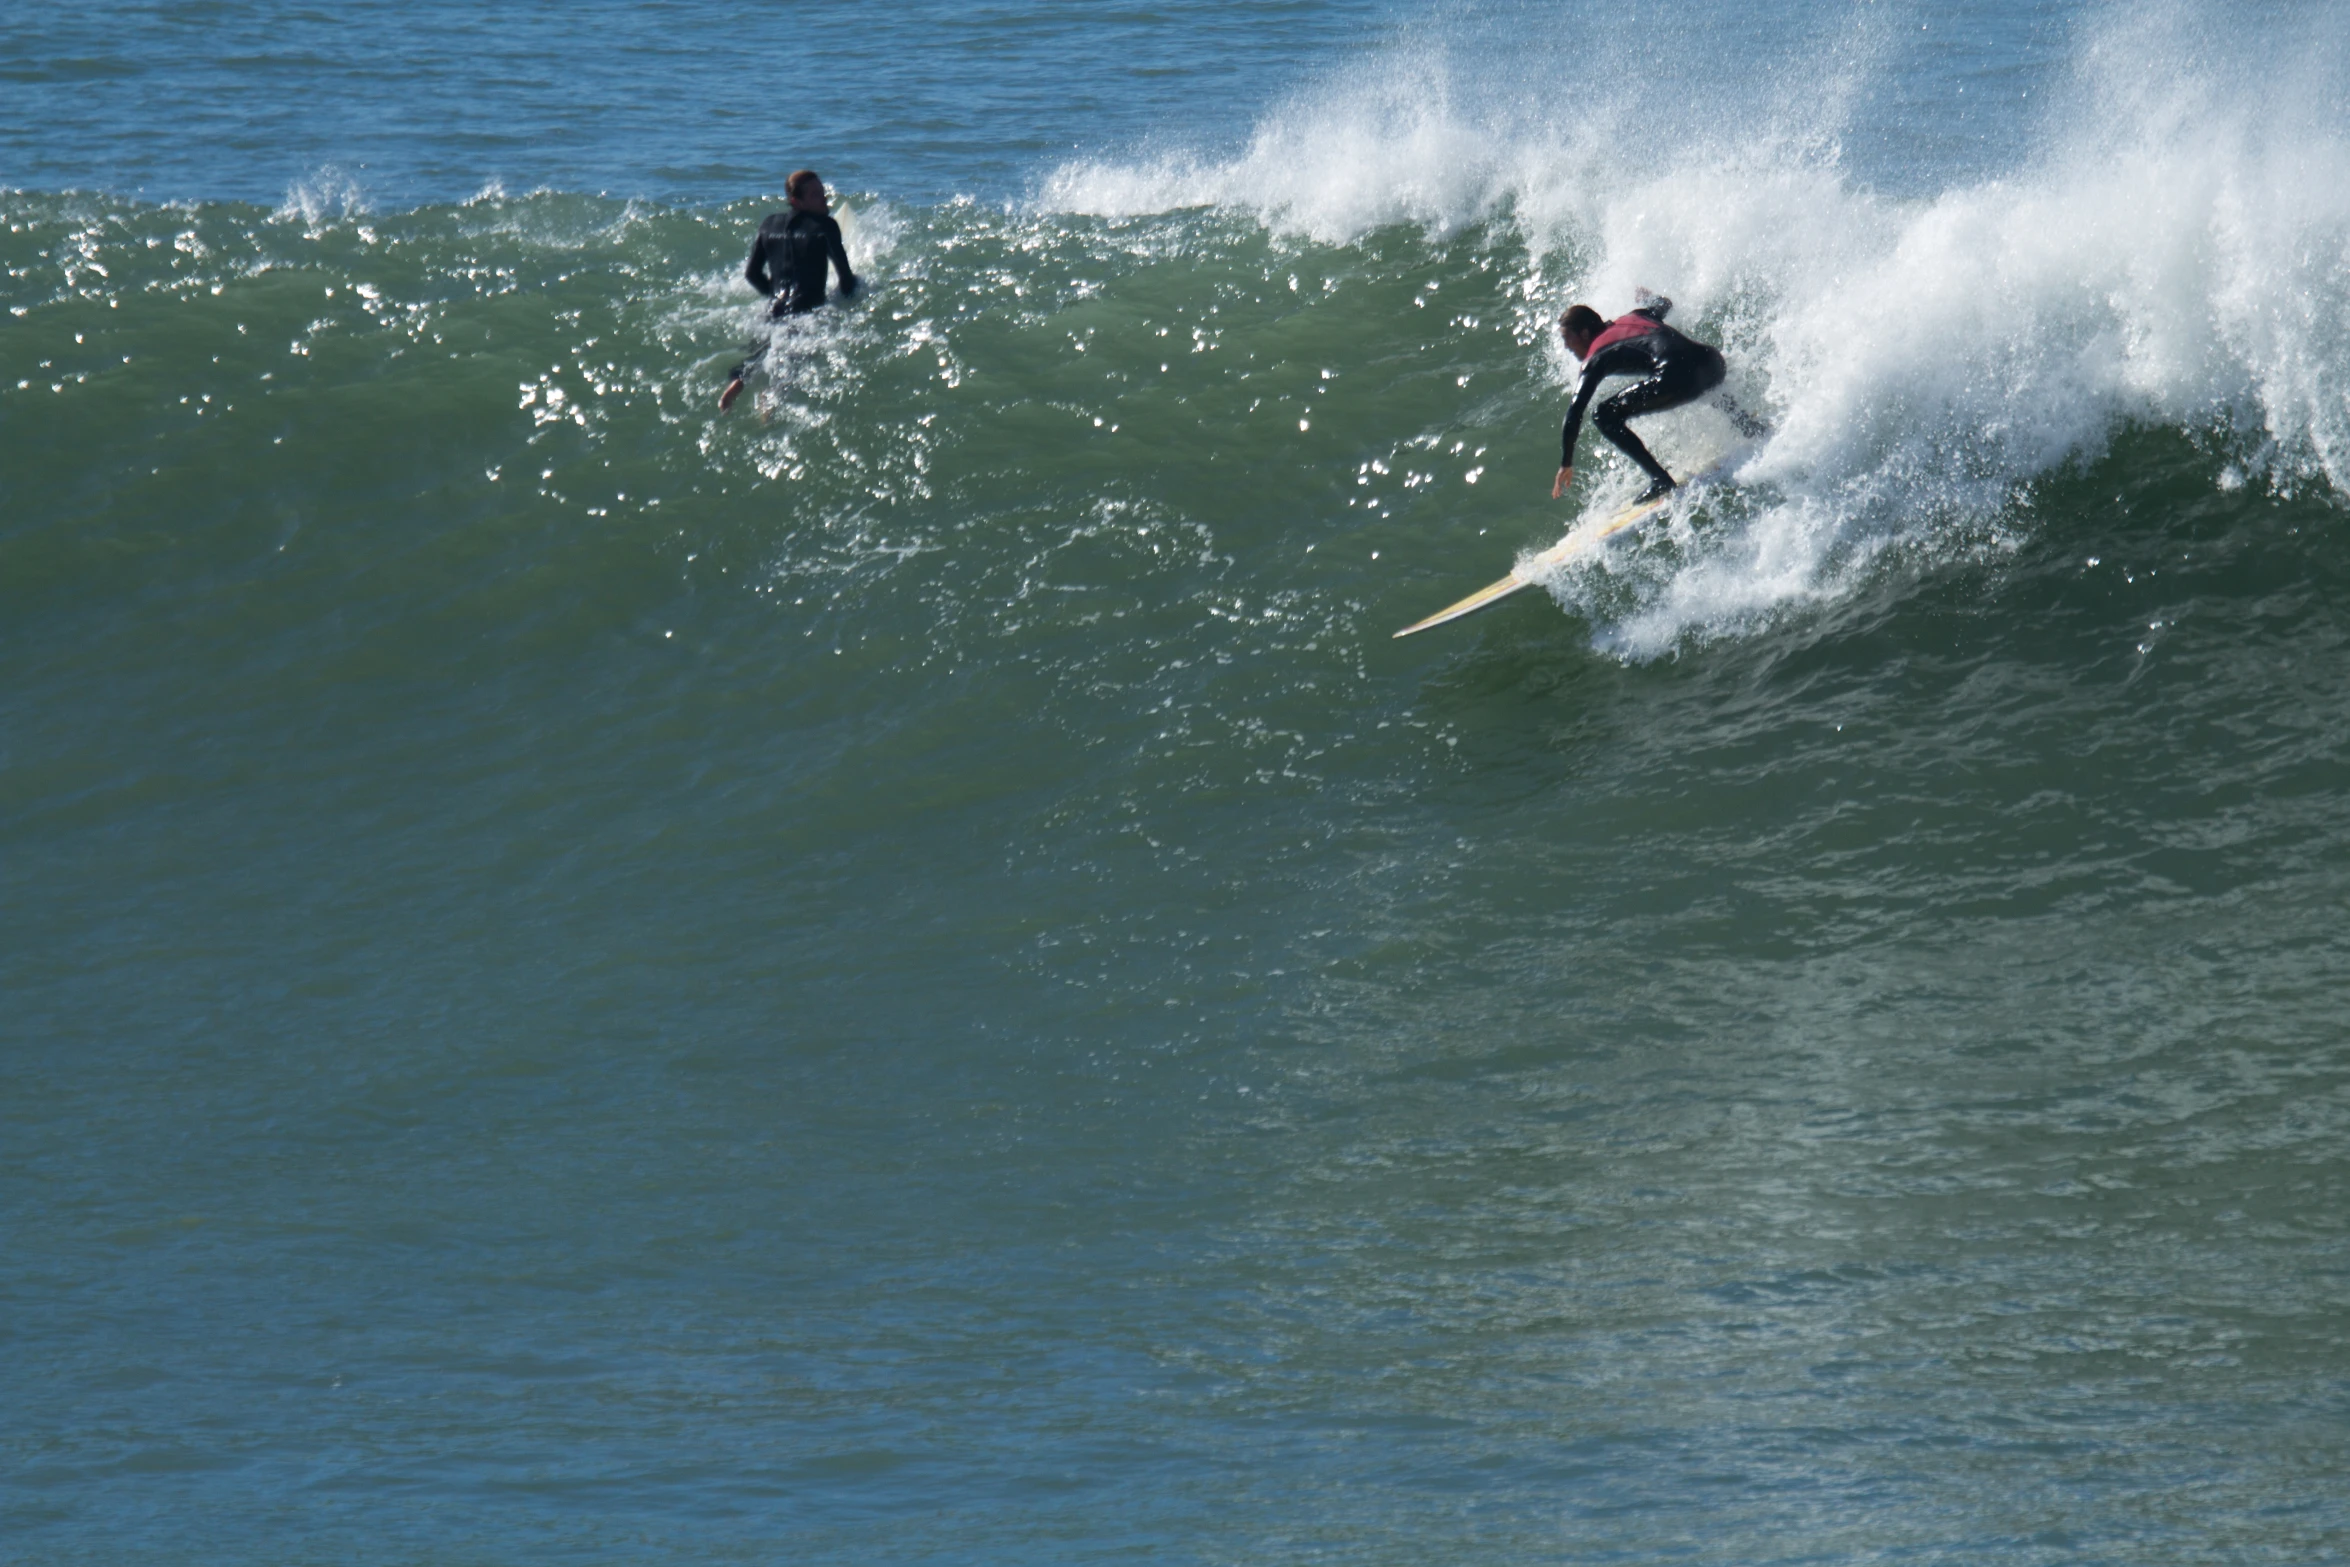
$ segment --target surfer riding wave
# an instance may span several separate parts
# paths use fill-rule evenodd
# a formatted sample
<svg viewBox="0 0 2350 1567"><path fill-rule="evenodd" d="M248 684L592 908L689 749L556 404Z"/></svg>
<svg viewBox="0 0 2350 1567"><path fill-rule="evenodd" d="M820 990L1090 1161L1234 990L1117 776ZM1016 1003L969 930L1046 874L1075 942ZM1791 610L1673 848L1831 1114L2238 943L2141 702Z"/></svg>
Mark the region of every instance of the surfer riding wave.
<svg viewBox="0 0 2350 1567"><path fill-rule="evenodd" d="M1650 476L1652 482L1639 500L1659 500L1677 487L1676 481L1627 425L1627 419L1683 406L1717 391L1727 374L1722 352L1665 324L1672 300L1639 290L1634 311L1611 322L1583 303L1568 308L1558 322L1566 347L1583 364L1582 376L1562 431L1562 460L1551 491L1554 499L1562 496L1572 480L1575 450L1583 418L1600 384L1612 376L1636 376L1635 384L1607 398L1591 413L1594 426ZM1725 394L1714 398L1743 436L1760 436L1768 428Z"/></svg>

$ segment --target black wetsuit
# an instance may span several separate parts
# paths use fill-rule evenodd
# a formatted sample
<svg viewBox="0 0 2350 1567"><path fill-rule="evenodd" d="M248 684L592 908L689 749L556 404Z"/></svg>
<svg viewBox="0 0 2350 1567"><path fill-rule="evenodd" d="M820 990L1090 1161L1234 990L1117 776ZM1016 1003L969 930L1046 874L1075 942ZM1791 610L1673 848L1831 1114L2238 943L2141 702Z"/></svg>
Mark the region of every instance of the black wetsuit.
<svg viewBox="0 0 2350 1567"><path fill-rule="evenodd" d="M794 209L769 215L759 228L744 275L756 290L772 298L771 317L810 312L825 303L827 262L837 269L843 295L853 295L859 284L849 265L838 222L829 216Z"/></svg>
<svg viewBox="0 0 2350 1567"><path fill-rule="evenodd" d="M1689 338L1663 323L1672 302L1658 298L1631 313L1655 323L1653 329L1605 343L1584 361L1580 383L1562 430L1562 467L1572 467L1582 418L1600 384L1611 376L1632 376L1636 383L1602 401L1592 415L1595 427L1654 480L1653 490L1671 489L1676 482L1624 422L1629 418L1684 406L1721 386L1727 365L1718 349ZM1766 428L1725 397L1718 401L1743 435L1759 435ZM1610 324L1609 335L1631 317Z"/></svg>
<svg viewBox="0 0 2350 1567"><path fill-rule="evenodd" d="M744 275L761 294L770 297L769 319L808 313L825 303L827 263L837 270L843 295L853 295L860 284L850 268L838 222L829 216L792 209L767 216L757 233ZM740 380L765 353L769 340L763 339L746 347L744 360L730 374L729 380Z"/></svg>

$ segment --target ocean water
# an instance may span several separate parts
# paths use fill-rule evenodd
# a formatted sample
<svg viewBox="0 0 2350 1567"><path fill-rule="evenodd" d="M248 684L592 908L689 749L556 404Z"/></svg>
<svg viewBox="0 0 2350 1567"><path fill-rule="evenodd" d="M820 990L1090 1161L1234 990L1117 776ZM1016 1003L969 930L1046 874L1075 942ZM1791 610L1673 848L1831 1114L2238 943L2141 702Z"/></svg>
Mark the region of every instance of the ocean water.
<svg viewBox="0 0 2350 1567"><path fill-rule="evenodd" d="M0 156L0 1560L38 1562L2322 1563L2350 1558L2350 134L2350 37L2336 5L1270 3L467 7L192 1L11 14ZM1391 638L1636 488L1593 434L1567 500L1548 498L1570 372L1548 323L1572 299L1621 310L1638 285L1665 290L1775 431L1728 486L1479 618ZM714 395L758 323L741 255L795 165L832 180L866 293L772 334L768 374L723 418ZM1719 452L1727 426L1698 408L1644 426L1676 467Z"/></svg>

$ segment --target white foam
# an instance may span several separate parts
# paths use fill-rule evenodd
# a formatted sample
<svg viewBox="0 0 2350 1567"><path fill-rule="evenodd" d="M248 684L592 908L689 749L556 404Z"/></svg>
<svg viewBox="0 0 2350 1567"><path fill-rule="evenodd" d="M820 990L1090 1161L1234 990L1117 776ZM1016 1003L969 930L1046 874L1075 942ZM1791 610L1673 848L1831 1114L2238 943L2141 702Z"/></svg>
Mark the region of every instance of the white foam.
<svg viewBox="0 0 2350 1567"><path fill-rule="evenodd" d="M343 169L326 165L288 187L284 200L271 216L280 221L300 220L309 230L316 231L337 218L348 219L368 214L372 210L358 181Z"/></svg>
<svg viewBox="0 0 2350 1567"><path fill-rule="evenodd" d="M868 199L842 208L838 214L843 230L844 248L850 259L851 266L861 279L895 251L905 237L906 223L898 209L881 199Z"/></svg>
<svg viewBox="0 0 2350 1567"><path fill-rule="evenodd" d="M1637 656L1826 594L1888 546L1989 538L2037 479L2096 455L2133 422L2221 448L2212 468L2278 488L2350 492L2350 144L2340 123L2343 47L2320 36L2231 38L2227 13L2177 7L2120 11L2081 33L2061 78L2001 109L2023 151L1999 171L1964 170L1923 194L1883 195L1854 178L1839 143L1872 57L1863 37L1825 84L1747 91L1743 134L1682 132L1651 104L1636 123L1678 142L1628 140L1625 104L1530 110L1521 68L1497 61L1485 78L1422 39L1269 115L1234 157L1074 162L1047 180L1039 201L1054 210L1126 216L1216 201L1305 241L1340 245L1382 226L1506 225L1526 248L1535 317L1580 297L1613 314L1644 283L1679 299L1677 321L1723 343L1739 387L1765 404L1778 432L1746 475L1753 494L1778 497L1704 544L1604 637ZM1548 368L1563 386L1573 368L1550 346Z"/></svg>

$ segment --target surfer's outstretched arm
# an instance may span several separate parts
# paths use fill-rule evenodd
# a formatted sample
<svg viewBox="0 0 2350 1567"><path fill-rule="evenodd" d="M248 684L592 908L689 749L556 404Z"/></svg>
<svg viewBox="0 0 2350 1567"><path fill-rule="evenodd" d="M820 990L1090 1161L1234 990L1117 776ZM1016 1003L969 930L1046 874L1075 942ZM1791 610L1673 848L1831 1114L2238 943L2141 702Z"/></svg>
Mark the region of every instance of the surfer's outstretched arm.
<svg viewBox="0 0 2350 1567"><path fill-rule="evenodd" d="M1576 393L1562 427L1562 447L1561 466L1554 481L1553 498L1560 498L1571 481L1575 450L1581 427L1589 404L1600 383L1605 377L1605 372L1587 368L1581 379Z"/></svg>
<svg viewBox="0 0 2350 1567"><path fill-rule="evenodd" d="M1652 373L1653 365L1638 339L1613 344L1585 359L1577 391L1563 425L1561 467L1554 483L1553 498L1560 498L1571 481L1575 450L1583 420L1590 402L1601 384L1611 376L1627 375L1646 376Z"/></svg>

